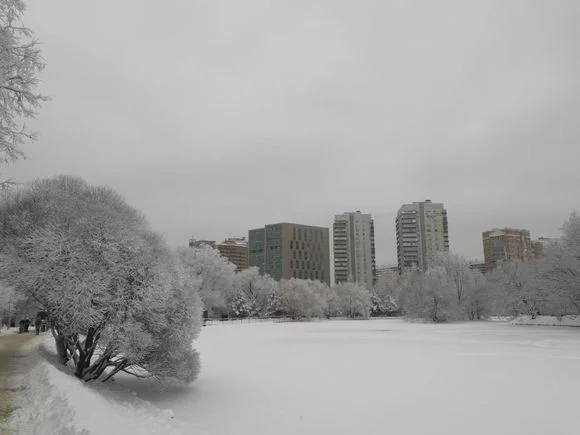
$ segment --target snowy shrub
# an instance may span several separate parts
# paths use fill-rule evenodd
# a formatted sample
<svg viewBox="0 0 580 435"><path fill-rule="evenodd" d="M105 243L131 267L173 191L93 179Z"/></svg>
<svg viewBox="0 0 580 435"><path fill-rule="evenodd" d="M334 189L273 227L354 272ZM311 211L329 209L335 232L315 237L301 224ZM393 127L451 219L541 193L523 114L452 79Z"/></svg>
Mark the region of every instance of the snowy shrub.
<svg viewBox="0 0 580 435"><path fill-rule="evenodd" d="M342 314L343 315L350 318L368 318L370 314L372 306L371 298L371 294L364 285L351 282L345 282L337 285L335 288L337 296L338 305Z"/></svg>
<svg viewBox="0 0 580 435"><path fill-rule="evenodd" d="M313 281L296 279L292 279L280 281L280 294L283 310L290 318L295 319L305 318L309 319L313 317L323 317L325 308L325 302L321 295L315 292L312 285Z"/></svg>
<svg viewBox="0 0 580 435"><path fill-rule="evenodd" d="M101 378L105 380L121 371L137 375L191 382L196 378L199 368L198 354L191 348L192 340L199 334L201 318L198 283L185 272L180 263L158 235L151 232L142 215L127 205L121 197L108 188L91 186L79 178L61 176L51 179L37 181L6 196L0 205L0 224L2 239L0 250L0 279L29 295L47 309L60 360L73 365L76 376L86 381Z"/></svg>

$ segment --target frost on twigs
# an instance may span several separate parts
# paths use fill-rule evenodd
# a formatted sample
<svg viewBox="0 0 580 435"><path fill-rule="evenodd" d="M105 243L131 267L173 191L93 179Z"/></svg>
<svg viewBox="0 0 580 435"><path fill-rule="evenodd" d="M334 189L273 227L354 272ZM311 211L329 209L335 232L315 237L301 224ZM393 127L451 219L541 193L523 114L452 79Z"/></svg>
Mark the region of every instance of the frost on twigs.
<svg viewBox="0 0 580 435"><path fill-rule="evenodd" d="M42 103L49 98L35 91L39 83L38 75L44 68L44 62L41 55L38 42L34 37L32 31L22 25L21 20L26 6L22 0L0 0L0 164L10 163L24 156L21 147L24 143L35 140L36 134L25 125L25 119L34 119ZM5 184L10 184L10 181L0 181L0 188Z"/></svg>
<svg viewBox="0 0 580 435"><path fill-rule="evenodd" d="M150 230L143 216L125 203L124 199L109 188L91 186L81 179L62 176L51 179L36 181L7 195L0 205L0 278L9 285L30 296L47 309L60 361L72 365L76 376L86 381L98 379L107 380L121 371L141 376L190 382L196 378L199 368L198 354L190 347L200 330L201 314L197 280L189 278L176 257L159 236Z"/></svg>

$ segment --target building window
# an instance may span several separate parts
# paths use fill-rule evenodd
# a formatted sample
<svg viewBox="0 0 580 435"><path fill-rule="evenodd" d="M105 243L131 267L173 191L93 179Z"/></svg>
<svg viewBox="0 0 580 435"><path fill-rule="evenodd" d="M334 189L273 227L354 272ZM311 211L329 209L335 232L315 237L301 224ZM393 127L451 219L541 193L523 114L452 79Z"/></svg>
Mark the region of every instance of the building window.
<svg viewBox="0 0 580 435"><path fill-rule="evenodd" d="M295 269L293 272L293 277L296 278L297 276L297 272Z"/></svg>
<svg viewBox="0 0 580 435"><path fill-rule="evenodd" d="M298 251L298 255L299 259L302 259L302 251Z"/></svg>
<svg viewBox="0 0 580 435"><path fill-rule="evenodd" d="M293 242L291 239L290 244L290 249L293 249Z"/></svg>

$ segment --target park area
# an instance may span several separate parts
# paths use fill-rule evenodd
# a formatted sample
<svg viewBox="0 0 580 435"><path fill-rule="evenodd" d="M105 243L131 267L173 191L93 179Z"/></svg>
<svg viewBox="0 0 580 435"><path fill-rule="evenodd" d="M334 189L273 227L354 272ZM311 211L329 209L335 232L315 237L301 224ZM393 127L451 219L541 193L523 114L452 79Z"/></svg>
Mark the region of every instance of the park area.
<svg viewBox="0 0 580 435"><path fill-rule="evenodd" d="M113 434L136 430L140 433L233 435L393 433L406 434L442 433L449 434L514 434L577 433L576 399L580 386L577 370L580 359L580 329L538 326L516 326L506 322L475 322L443 325L410 323L395 318L365 321L261 322L226 322L207 325L195 345L201 353L202 369L199 379L188 387L162 387L152 382L127 376L117 377L114 383L85 383L53 367L55 360L40 346L31 358L38 358L37 366L28 377L28 392L40 397L36 410L16 411L12 423L20 425L21 433L66 433ZM43 344L50 345L51 337L45 334Z"/></svg>

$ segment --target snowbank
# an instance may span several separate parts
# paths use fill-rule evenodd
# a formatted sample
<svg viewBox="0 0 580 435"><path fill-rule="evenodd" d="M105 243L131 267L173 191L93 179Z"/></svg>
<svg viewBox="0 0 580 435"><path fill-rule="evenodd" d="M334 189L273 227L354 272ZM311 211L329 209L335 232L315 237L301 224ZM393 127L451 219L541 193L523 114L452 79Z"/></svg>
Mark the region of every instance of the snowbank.
<svg viewBox="0 0 580 435"><path fill-rule="evenodd" d="M576 327L580 327L580 316L565 316L561 317L551 316L540 316L533 318L530 316L520 316L511 322L512 324L517 325L526 325L549 326L561 326Z"/></svg>
<svg viewBox="0 0 580 435"><path fill-rule="evenodd" d="M23 390L24 402L20 404L21 408L13 413L8 423L17 433L28 434L98 435L127 434L161 434L170 435L183 433L178 422L174 420L172 411L163 411L150 403L136 397L128 390L116 385L85 383L35 355L30 358L37 358L34 368L26 375L17 380Z"/></svg>

